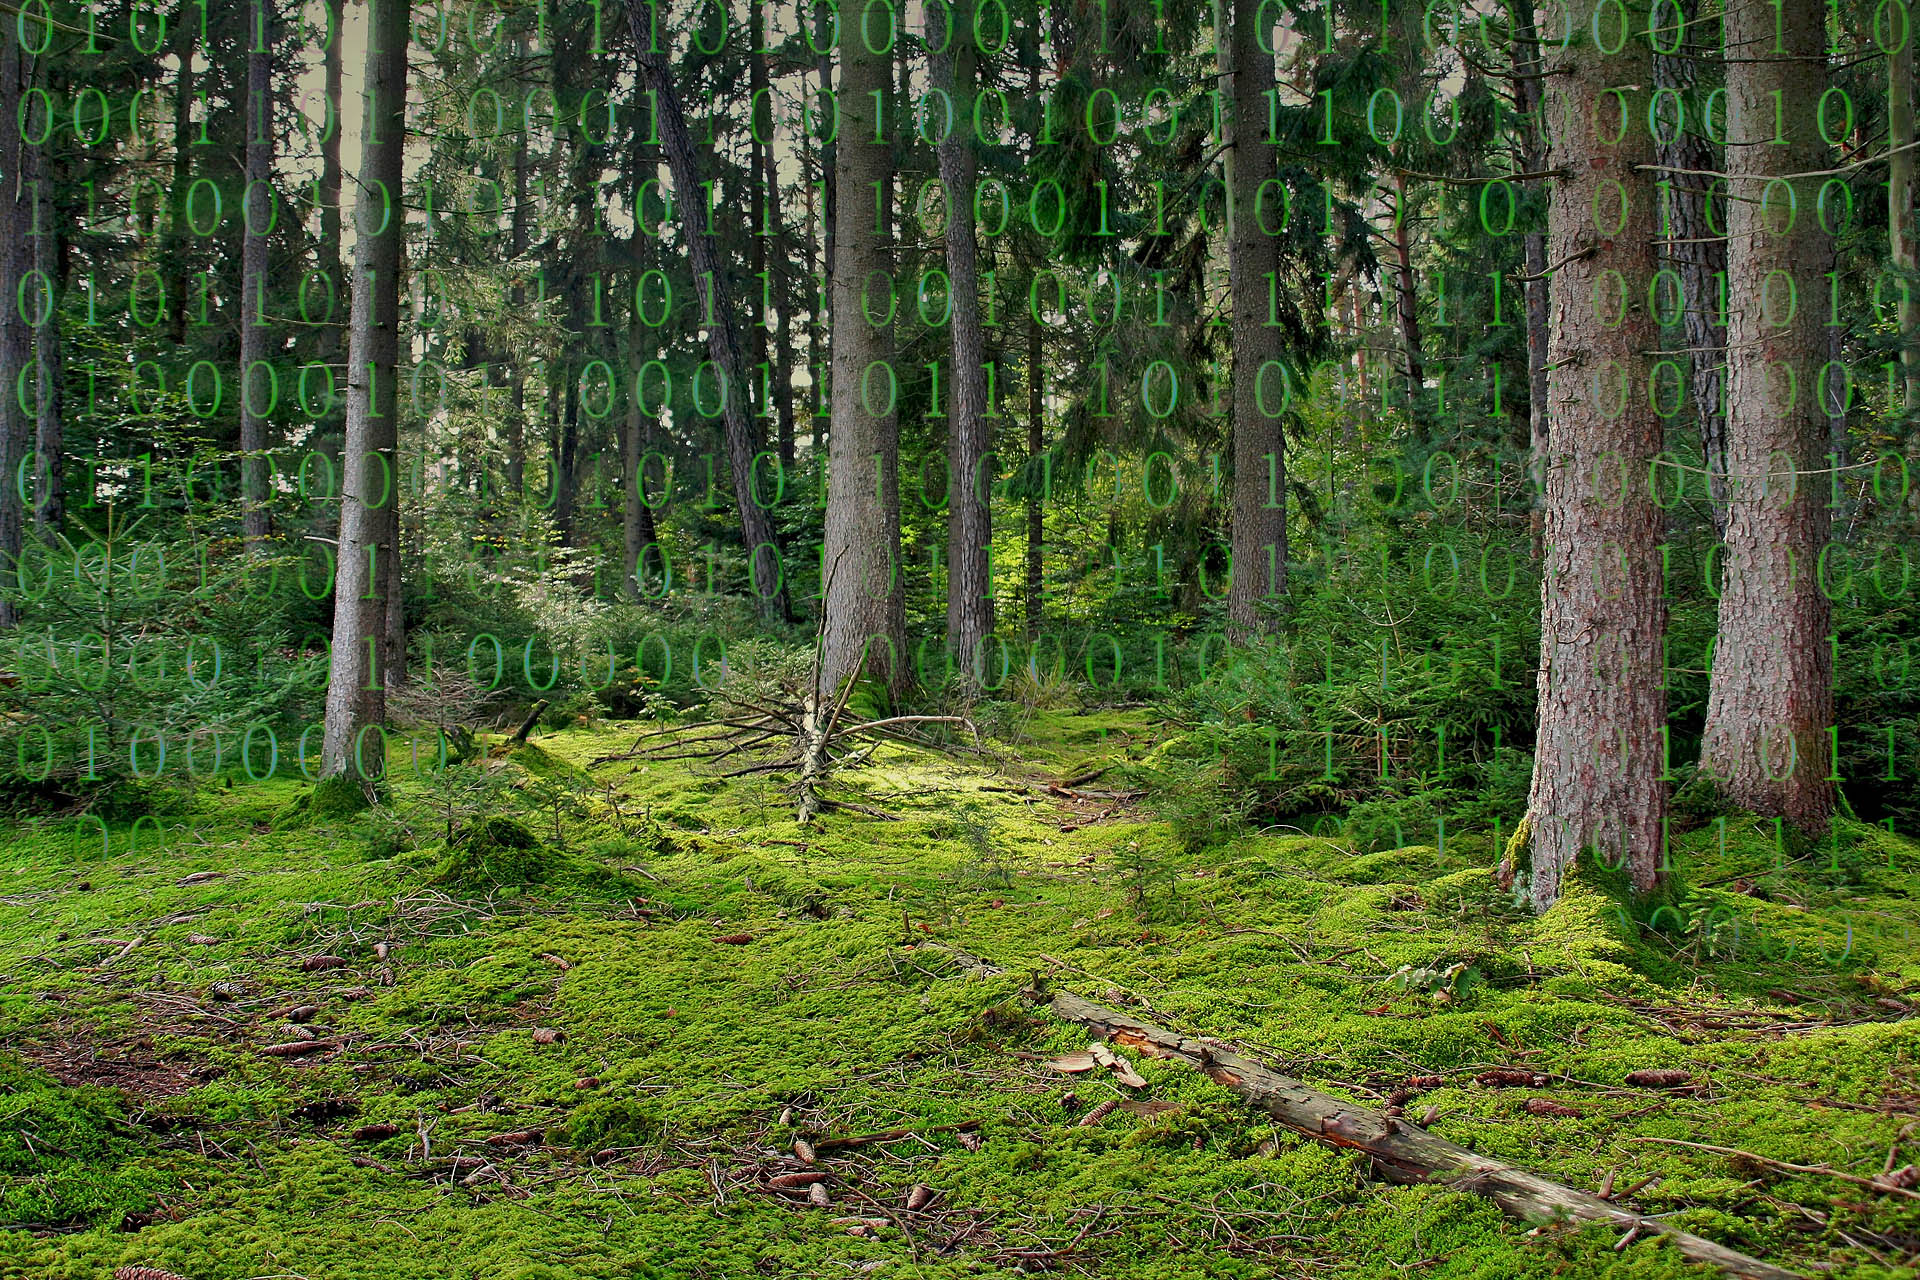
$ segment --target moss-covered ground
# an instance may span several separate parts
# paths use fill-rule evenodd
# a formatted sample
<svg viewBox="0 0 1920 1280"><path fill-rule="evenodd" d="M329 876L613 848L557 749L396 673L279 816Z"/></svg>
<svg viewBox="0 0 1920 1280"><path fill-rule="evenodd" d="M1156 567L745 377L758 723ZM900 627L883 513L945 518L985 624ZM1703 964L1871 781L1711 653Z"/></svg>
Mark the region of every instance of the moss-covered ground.
<svg viewBox="0 0 1920 1280"><path fill-rule="evenodd" d="M1490 834L1372 854L1284 830L1185 848L1136 793L1125 762L1150 750L1156 728L1142 712L1103 712L1026 725L1033 743L988 761L888 750L847 778L847 795L898 820L842 809L803 832L774 782L702 779L681 762L590 762L628 747L634 726L581 727L417 781L398 756L392 805L354 814L306 802L298 781L207 785L154 828L22 827L0 849L0 1276L97 1280L132 1262L203 1280L275 1276L327 1280L1065 1274L1122 1278L1698 1275L1661 1242L1512 1222L1472 1194L1375 1182L1360 1160L1277 1131L1223 1090L1179 1066L1136 1059L1145 1089L1048 1065L1088 1037L1018 999L1033 975L1193 1035L1217 1038L1295 1075L1576 1187L1610 1185L1626 1204L1809 1274L1907 1276L1920 1249L1920 1198L1861 1184L1920 1160L1920 1070L1912 1012L1920 987L1920 846L1862 827L1812 851L1787 850L1752 822L1709 823L1674 840L1675 903L1651 929L1622 914L1598 870L1583 869L1557 908L1536 920L1496 887ZM768 1183L793 1169L792 1142L905 1129L911 1137L820 1153L828 1205ZM967 977L952 949L986 958L1008 976ZM1105 766L1109 772L1063 796L1045 785ZM1654 1067L1687 1073L1665 1088L1626 1080ZM474 821L484 808L514 812L517 825ZM267 1054L311 1035L317 1050Z"/></svg>

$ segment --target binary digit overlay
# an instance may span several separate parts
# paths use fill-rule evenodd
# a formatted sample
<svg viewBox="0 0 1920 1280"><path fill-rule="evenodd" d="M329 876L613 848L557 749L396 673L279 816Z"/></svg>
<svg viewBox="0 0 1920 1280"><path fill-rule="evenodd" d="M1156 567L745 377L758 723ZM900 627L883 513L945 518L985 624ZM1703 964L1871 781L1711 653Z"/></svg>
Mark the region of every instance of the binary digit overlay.
<svg viewBox="0 0 1920 1280"><path fill-rule="evenodd" d="M132 1280L422 1274L486 1277L1080 1274L1112 1277L1341 1274L1890 1276L1920 1267L1920 1048L1905 1024L1920 1008L1920 230L1916 230L1915 13L1911 0L25 0L0 15L0 1112L0 1273Z"/></svg>

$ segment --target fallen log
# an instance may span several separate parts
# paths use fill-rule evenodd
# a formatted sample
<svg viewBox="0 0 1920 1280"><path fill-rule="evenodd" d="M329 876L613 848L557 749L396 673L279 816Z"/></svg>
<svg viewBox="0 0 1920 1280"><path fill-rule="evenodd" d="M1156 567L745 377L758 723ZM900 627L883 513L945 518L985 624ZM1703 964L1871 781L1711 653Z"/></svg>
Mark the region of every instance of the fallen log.
<svg viewBox="0 0 1920 1280"><path fill-rule="evenodd" d="M1281 1126L1318 1142L1367 1153L1386 1180L1405 1183L1434 1182L1489 1198L1514 1217L1529 1221L1606 1222L1633 1232L1664 1234L1686 1258L1718 1267L1730 1275L1760 1280L1802 1280L1799 1274L1678 1229L1666 1223L1476 1153L1400 1120L1318 1091L1237 1054L1177 1034L1068 993L1048 993L1029 987L1021 993L1031 1002L1046 1006L1055 1016L1088 1028L1106 1041L1191 1067L1267 1113Z"/></svg>

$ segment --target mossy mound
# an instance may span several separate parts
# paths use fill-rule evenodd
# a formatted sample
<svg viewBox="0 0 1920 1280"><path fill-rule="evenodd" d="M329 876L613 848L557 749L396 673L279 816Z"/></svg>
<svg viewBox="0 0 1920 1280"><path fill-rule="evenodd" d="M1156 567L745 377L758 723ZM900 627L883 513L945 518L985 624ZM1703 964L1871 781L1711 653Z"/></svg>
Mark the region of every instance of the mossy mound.
<svg viewBox="0 0 1920 1280"><path fill-rule="evenodd" d="M442 882L463 887L494 887L523 886L547 882L560 868L561 860L551 856L542 841L519 820L503 815L491 815L471 824L455 835L436 878Z"/></svg>

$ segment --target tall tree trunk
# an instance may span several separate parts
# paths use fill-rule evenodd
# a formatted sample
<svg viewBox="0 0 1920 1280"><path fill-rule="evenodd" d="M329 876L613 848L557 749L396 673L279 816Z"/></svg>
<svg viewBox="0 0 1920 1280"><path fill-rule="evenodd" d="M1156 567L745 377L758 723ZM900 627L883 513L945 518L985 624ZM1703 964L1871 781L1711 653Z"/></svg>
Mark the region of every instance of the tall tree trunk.
<svg viewBox="0 0 1920 1280"><path fill-rule="evenodd" d="M1240 641L1272 629L1272 614L1261 609L1262 601L1272 605L1285 595L1287 570L1285 436L1278 415L1262 411L1265 404L1278 403L1288 375L1282 360L1285 353L1282 328L1269 322L1270 279L1280 267L1277 240L1261 227L1260 189L1276 177L1274 150L1265 140L1268 95L1274 85L1273 55L1263 49L1260 0L1215 0L1216 24L1224 25L1223 7L1231 4L1231 40L1222 45L1221 75L1229 81L1231 146L1227 155L1229 280L1232 299L1232 406L1233 462L1231 549L1232 573L1228 596L1229 632Z"/></svg>
<svg viewBox="0 0 1920 1280"><path fill-rule="evenodd" d="M1903 280L1898 311L1904 386L1903 414L1910 416L1920 411L1920 241L1915 228L1915 155L1914 96L1915 92L1914 41L1911 37L1889 59L1889 109L1888 113L1890 254L1894 272ZM1911 431L1908 442L1909 463L1920 466L1920 431Z"/></svg>
<svg viewBox="0 0 1920 1280"><path fill-rule="evenodd" d="M822 677L825 690L835 691L865 663L866 675L881 677L892 692L903 693L911 684L906 648L898 480L898 423L895 411L894 335L890 327L874 327L864 302L869 280L886 277L894 267L893 245L886 228L894 174L891 142L876 143L875 103L892 101L892 54L870 52L868 46L883 39L868 36L855 21L845 24L839 44L839 97L842 120L836 147L832 236L831 429L824 556L826 577ZM883 120L888 138L897 130L895 119Z"/></svg>
<svg viewBox="0 0 1920 1280"><path fill-rule="evenodd" d="M38 396L36 410L35 452L36 456L34 525L41 533L58 529L64 514L64 361L58 302L66 288L64 247L68 232L61 204L56 197L61 178L47 147L36 148L25 169L34 182L35 224L38 234L33 237L33 262L48 292L46 320L36 328L34 339Z"/></svg>
<svg viewBox="0 0 1920 1280"><path fill-rule="evenodd" d="M1727 520L1726 465L1726 423L1722 408L1726 342L1721 275L1727 268L1727 241L1712 233L1706 202L1713 180L1704 173L1715 168L1715 149L1699 120L1702 108L1694 89L1699 74L1695 55L1654 53L1656 87L1679 91L1682 108L1672 113L1671 140L1659 145L1658 163L1669 170L1689 170L1661 174L1671 185L1666 217L1670 237L1663 249L1668 265L1679 275L1684 303L1684 338L1688 353L1681 369L1686 370L1702 445L1712 521L1717 535L1725 536ZM1689 31L1697 30L1698 0L1681 0L1678 11L1668 10L1671 21ZM1671 44L1677 32L1663 32L1660 43ZM1678 119L1683 113L1690 127L1678 128Z"/></svg>
<svg viewBox="0 0 1920 1280"><path fill-rule="evenodd" d="M831 387L832 344L831 339L832 318L835 313L831 297L835 270L836 222L838 214L838 139L845 131L835 128L819 147L822 182L821 274L815 309L819 312L818 329L824 350L815 352L815 377L828 385L815 387L815 408L811 444L819 466L827 466L832 412ZM816 65L818 91L814 110L834 112L837 108L820 104L837 102L830 41L834 27L830 24L831 10L818 5L815 48L829 50L818 55Z"/></svg>
<svg viewBox="0 0 1920 1280"><path fill-rule="evenodd" d="M756 438L749 417L752 384L742 356L727 280L712 236L705 232L706 211L691 139L665 55L653 51L652 8L638 0L629 0L629 14L642 81L656 93L661 136L696 282L704 282L709 352L729 388L723 408L723 427L737 508L751 569L748 587L763 623L779 623L788 616L783 565L769 513L755 498L752 469Z"/></svg>
<svg viewBox="0 0 1920 1280"><path fill-rule="evenodd" d="M255 397L247 394L256 363L267 362L271 330L261 311L270 274L270 261L267 213L273 208L273 126L272 43L276 32L273 0L253 0L248 59L241 297L240 340L241 405L240 416L241 481L244 541L250 551L260 551L268 534L267 487L267 423Z"/></svg>
<svg viewBox="0 0 1920 1280"><path fill-rule="evenodd" d="M1784 817L1806 831L1824 828L1835 799L1828 768L1827 729L1834 723L1829 603L1819 589L1816 565L1829 530L1824 463L1826 432L1818 373L1827 358L1821 298L1833 242L1804 211L1815 207L1820 179L1802 176L1833 162L1816 131L1815 113L1826 83L1822 10L1789 5L1777 12L1765 5L1737 5L1726 16L1729 190L1729 349L1728 448L1731 493L1717 642L1701 759L1728 800L1762 815ZM1801 216L1782 212L1791 188Z"/></svg>
<svg viewBox="0 0 1920 1280"><path fill-rule="evenodd" d="M1658 550L1663 520L1646 482L1649 464L1663 447L1661 423L1642 393L1658 332L1642 300L1656 268L1654 206L1640 167L1652 162L1652 141L1644 129L1626 128L1618 145L1601 145L1593 120L1624 109L1630 122L1644 119L1652 76L1644 43L1628 39L1620 56L1605 57L1585 38L1549 55L1554 126L1548 132L1553 179L1549 216L1549 258L1553 263L1550 403L1555 411L1549 436L1538 729L1530 802L1533 904L1546 910L1583 845L1605 851L1609 861L1625 858L1637 893L1651 892L1658 879L1665 799L1659 766L1666 703L1662 677L1665 610ZM1600 315L1592 302L1606 272L1619 272L1630 300L1620 320ZM1598 0L1571 0L1564 18L1577 33L1589 30ZM1596 225L1596 207L1607 217L1606 236ZM1624 400L1623 411L1609 415L1604 406Z"/></svg>
<svg viewBox="0 0 1920 1280"><path fill-rule="evenodd" d="M1394 224L1391 238L1394 250L1395 282L1395 312L1404 355L1407 392L1407 418L1424 440L1431 424L1424 400L1424 380L1423 341L1417 306L1417 278L1412 256L1412 243L1407 211L1407 182L1404 174L1395 174Z"/></svg>
<svg viewBox="0 0 1920 1280"><path fill-rule="evenodd" d="M19 110L28 76L28 60L17 39L0 39L0 183L0 289L0 297L12 300L31 263L26 235L31 214L21 177L26 151L18 128ZM17 588L25 514L17 484L0 482L0 587ZM15 395L0 395L0 476L15 477L30 449L33 430ZM16 305L0 306L0 386L13 388L31 358L30 331ZM18 606L10 595L0 591L0 628L12 628L18 624Z"/></svg>
<svg viewBox="0 0 1920 1280"><path fill-rule="evenodd" d="M195 79L192 68L195 26L182 15L175 37L175 54L179 63L173 109L171 215L163 253L162 279L167 305L172 308L169 320L169 336L176 345L184 341L187 315L185 246L188 242L188 197L191 189L192 125L191 112Z"/></svg>
<svg viewBox="0 0 1920 1280"><path fill-rule="evenodd" d="M1528 281L1525 287L1529 422L1528 480L1529 484L1529 531L1533 557L1538 560L1544 552L1544 508L1549 426L1549 381L1548 370L1550 281L1547 277L1547 238L1545 230L1529 230L1524 237L1523 256ZM1522 171L1541 173L1547 164L1546 123L1542 116L1544 79L1533 0L1519 0L1509 8L1516 31L1514 94L1521 123Z"/></svg>
<svg viewBox="0 0 1920 1280"><path fill-rule="evenodd" d="M319 178L320 228L318 267L332 283L336 297L344 296L347 287L343 269L341 138L344 131L343 95L344 0L329 0L335 17L332 35L323 52L324 93L331 126L324 129L321 147L321 173ZM336 362L345 359L347 326L333 325L321 347Z"/></svg>
<svg viewBox="0 0 1920 1280"><path fill-rule="evenodd" d="M1044 397L1043 328L1037 317L1030 316L1027 349L1028 410L1025 514L1026 522L1024 615L1028 641L1038 638L1044 615L1044 490L1038 473L1045 448L1044 425Z"/></svg>
<svg viewBox="0 0 1920 1280"><path fill-rule="evenodd" d="M393 581L388 562L398 554L397 364L399 331L399 273L403 257L402 184L409 11L406 0L371 0L365 66L361 172L358 176L346 424L331 666L322 749L324 774L374 776L382 770L381 733L366 737L367 728L385 725L386 709L388 607Z"/></svg>
<svg viewBox="0 0 1920 1280"><path fill-rule="evenodd" d="M776 419L776 447L783 474L791 477L795 463L794 414L792 387L792 351L790 333L791 289L778 281L788 266L774 272L776 279L771 286L772 300L777 312L777 334L774 341L771 391ZM772 213L770 230L777 236L782 231L783 221L780 215L782 200L775 148L769 145L762 148L762 170L761 185Z"/></svg>
<svg viewBox="0 0 1920 1280"><path fill-rule="evenodd" d="M939 28L946 26L945 47L953 53L928 54L930 88L944 91L952 102L956 124L935 149L948 212L943 236L951 302L951 413L949 421L948 581L945 641L967 691L977 693L983 677L986 641L995 628L991 573L991 510L979 480L991 448L991 427L986 418L984 343L979 304L978 248L974 218L976 162L969 129L975 68L972 0L956 0L942 23L931 6L926 13L928 46L942 43Z"/></svg>
<svg viewBox="0 0 1920 1280"><path fill-rule="evenodd" d="M515 358L511 370L511 406L505 423L507 484L508 492L518 497L525 494L526 379L521 360ZM514 200L509 229L512 270L518 272L528 247L527 202L529 196L530 174L529 138L523 121L516 134L513 170ZM517 283L510 289L510 299L515 315L523 314L526 301L524 286ZM516 37L516 60L524 60L527 55L526 36Z"/></svg>
<svg viewBox="0 0 1920 1280"><path fill-rule="evenodd" d="M630 398L622 439L622 504L623 568L621 596L630 603L638 603L641 598L637 578L647 545L656 543L658 538L652 511L645 501L643 464L647 431L642 396L637 393ZM636 368L640 362L644 339L641 323L636 317L630 331L630 347Z"/></svg>

